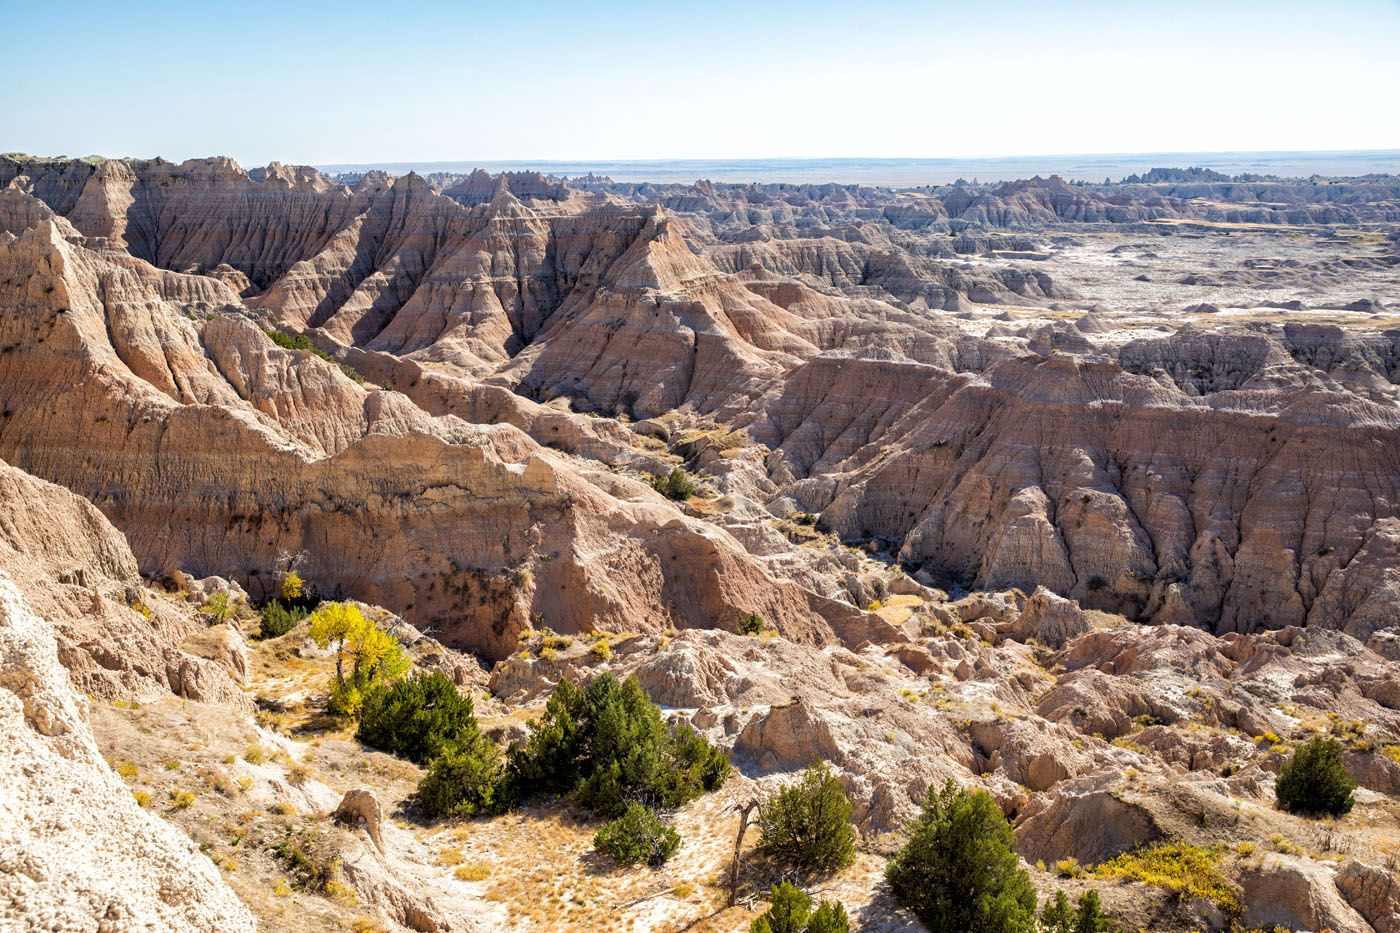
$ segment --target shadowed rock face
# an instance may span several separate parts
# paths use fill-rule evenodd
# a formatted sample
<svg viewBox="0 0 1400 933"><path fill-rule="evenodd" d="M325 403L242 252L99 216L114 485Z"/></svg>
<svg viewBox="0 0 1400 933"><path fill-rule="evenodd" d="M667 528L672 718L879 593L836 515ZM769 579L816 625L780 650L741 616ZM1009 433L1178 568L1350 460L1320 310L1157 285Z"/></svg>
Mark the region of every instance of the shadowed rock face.
<svg viewBox="0 0 1400 933"><path fill-rule="evenodd" d="M1109 223L1209 215L1200 198L1101 190L1042 180L924 196L831 186L781 188L563 185L534 176L394 179L373 173L341 185L311 170L274 165L250 174L217 158L189 163L0 161L0 387L5 394L0 456L87 496L128 533L144 571L234 574L258 596L281 554L306 552L323 588L381 603L465 646L499 656L534 616L560 629L720 624L757 610L809 640L867 631L863 613L808 582L763 586L773 570L719 524L684 516L636 483L598 466L659 470L622 425L541 405L566 400L583 411L742 429L749 455L689 454L735 494L813 513L846 538L879 540L907 564L963 586L1046 588L1134 618L1242 631L1311 623L1367 636L1400 601L1395 331L1357 334L1332 325L1270 324L1119 338L1097 318L1045 325L974 327L947 313L986 300L1045 302L1063 293L1043 272L947 261L960 250L1034 248L1005 235L934 242L911 233L911 210L993 226ZM313 355L274 348L252 321L304 333L372 380L360 383ZM1347 209L1382 211L1385 190L1357 193Z"/></svg>

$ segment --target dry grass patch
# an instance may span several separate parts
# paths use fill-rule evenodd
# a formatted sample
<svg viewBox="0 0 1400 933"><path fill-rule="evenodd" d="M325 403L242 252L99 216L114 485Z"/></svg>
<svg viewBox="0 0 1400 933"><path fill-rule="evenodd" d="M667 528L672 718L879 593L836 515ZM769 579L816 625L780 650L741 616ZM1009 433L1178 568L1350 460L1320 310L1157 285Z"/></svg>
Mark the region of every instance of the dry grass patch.
<svg viewBox="0 0 1400 933"><path fill-rule="evenodd" d="M486 880L491 874L490 867L481 863L461 864L454 870L454 877L463 882L477 882Z"/></svg>

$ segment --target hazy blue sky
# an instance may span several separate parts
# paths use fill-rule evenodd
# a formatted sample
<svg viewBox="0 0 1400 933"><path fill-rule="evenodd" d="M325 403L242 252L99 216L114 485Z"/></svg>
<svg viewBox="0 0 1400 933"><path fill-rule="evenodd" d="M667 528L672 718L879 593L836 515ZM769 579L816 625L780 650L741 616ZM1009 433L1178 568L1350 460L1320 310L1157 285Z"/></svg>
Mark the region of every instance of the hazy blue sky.
<svg viewBox="0 0 1400 933"><path fill-rule="evenodd" d="M185 2L0 0L6 86L0 104L0 149L47 154L162 155L172 159L225 153L250 166L274 159L307 163L497 159L575 159L890 156L913 157L1145 151L1400 148L1400 0L1096 2L906 2L902 0L771 2L529 2Z"/></svg>

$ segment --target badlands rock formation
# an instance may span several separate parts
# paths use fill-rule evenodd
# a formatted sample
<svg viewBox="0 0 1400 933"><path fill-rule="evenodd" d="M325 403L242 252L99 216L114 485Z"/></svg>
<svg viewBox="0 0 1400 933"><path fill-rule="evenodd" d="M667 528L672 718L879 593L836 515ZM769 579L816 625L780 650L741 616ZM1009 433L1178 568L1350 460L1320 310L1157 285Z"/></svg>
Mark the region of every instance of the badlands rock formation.
<svg viewBox="0 0 1400 933"><path fill-rule="evenodd" d="M279 571L278 554L307 552L307 572L325 594L346 593L403 611L455 644L499 656L537 612L562 631L598 626L715 624L758 611L803 638L822 638L864 625L860 611L788 584L766 585L762 566L726 533L688 519L638 482L587 466L576 469L510 424L471 425L454 416L433 417L400 393L357 383L339 369L305 352L280 350L241 314L204 316L207 309L238 298L217 280L165 271L73 242L63 219L48 219L0 247L0 277L18 287L1 323L7 406L1 443L17 464L82 491L129 531L147 573L233 574L253 592ZM540 417L531 420L547 443L557 426ZM45 403L21 404L49 391L59 393Z"/></svg>
<svg viewBox="0 0 1400 933"><path fill-rule="evenodd" d="M515 434L424 414L521 427L537 442L624 466L638 461L626 435L531 411L530 399L641 419L677 413L741 429L773 454L743 493L818 513L846 539L885 541L905 564L957 586L1038 585L1137 618L1245 631L1307 622L1362 632L1397 584L1377 562L1395 512L1397 330L1361 332L1304 322L1094 342L1075 329L978 328L930 310L1049 300L1067 294L1046 272L961 266L935 257L977 247L976 239L920 237L862 205L905 196L838 188L774 193L698 185L689 201L653 190L576 189L502 177L488 200L479 175L462 181L362 176L351 186L277 164L249 176L231 162L76 163L9 159L0 171L8 232L3 279L23 304L9 304L1 374L16 401L55 380L53 409L16 404L0 429L0 454L91 497L125 530L156 529L153 501L199 529L137 535L143 569L232 573L255 590L271 553L309 551L325 586L373 599L441 628L447 592L484 594L488 607L468 624L496 632L460 643L499 654L532 611L571 631L596 610L572 611L560 570L535 568L539 589L518 608L503 605L490 584L545 549L568 552L580 528L551 545L520 540L570 522L532 509L498 520L489 545L460 552L431 545L428 566L380 565L381 539L423 542L417 515L402 514L390 489L369 500L354 464L368 447L377 459L432 462L427 437L518 468L519 500L597 495L597 486L557 495L559 465ZM978 198L1022 203L1026 224L1105 221L1104 193L1038 181L944 198L964 220ZM354 384L330 367L268 347L246 319L298 332L409 397ZM1218 217L1189 200L1146 196L1127 185L1138 219ZM798 628L831 627L830 611L790 596L767 609ZM769 213L715 222L715 204L762 197L784 205L778 227ZM584 585L609 619L662 616ZM1383 219L1390 189L1359 186L1354 199ZM75 430L83 449L123 460L102 465L71 456ZM102 477L150 464L151 476L131 475L116 489ZM79 428L65 417L117 405ZM91 364L103 369L103 386L74 377ZM420 487L453 485L430 470ZM833 238L838 218L860 232ZM135 452L160 445L165 464ZM647 575L670 565L652 552ZM669 522L625 516L622 525ZM210 435L229 453L208 454Z"/></svg>
<svg viewBox="0 0 1400 933"><path fill-rule="evenodd" d="M403 825L417 769L369 753L318 720L327 660L299 630L249 645L250 616L216 624L197 608L215 591L262 601L292 566L324 597L362 600L412 647L416 663L450 672L500 741L513 741L559 678L634 673L658 703L726 748L741 773L722 796L674 814L695 842L668 885L720 873L734 807L815 761L830 761L853 799L864 853L840 894L870 929L910 929L878 884L879 865L928 786L947 779L988 789L1007 813L1038 888L1093 886L1128 928L1396 929L1400 762L1400 317L1400 189L1393 179L1310 182L1162 173L1099 187L1044 180L899 191L835 185L635 185L532 174L331 178L306 167L0 157L0 503L0 594L13 638L5 669L15 735L3 779L34 864L0 852L0 892L34 924L33 891L62 887L45 919L230 929L285 924L289 913L331 927L361 910L379 924L417 929L528 928L552 878L575 886L556 918L563 927L684 925L706 915L710 894L662 907L640 873L603 892L582 865L591 833L548 809L453 829ZM1159 840L1210 846L1242 900L1232 917L1140 885L1054 875L1062 859L1092 866ZM1360 787L1357 812L1330 830L1272 808L1272 781L1289 750L1319 731L1338 736ZM217 858L227 884L181 833L134 804L97 752L99 743L137 792L175 801L197 777L211 793L162 813ZM335 863L341 889L278 891L292 843ZM681 468L697 481L698 494L672 502L648 482ZM470 848L493 881L464 881L443 849ZM552 848L523 849L519 820L563 834ZM734 635L737 620L757 614L766 634ZM88 860L67 855L82 834L99 841ZM59 772L82 807L48 791ZM539 651L544 629L567 648Z"/></svg>
<svg viewBox="0 0 1400 933"><path fill-rule="evenodd" d="M76 687L145 674L158 682L178 667L167 650L166 672L160 671L161 656L140 656L171 636L159 619L145 619L122 601L138 582L134 560L124 540L91 505L67 491L0 464L0 709L5 737L0 758L0 926L14 930L165 929L252 931L253 917L220 877L214 865L185 835L141 807L103 759L86 719L83 692ZM68 627L77 618L87 624L94 654L88 655ZM94 671L109 656L116 670ZM147 660L156 662L154 672L138 669Z"/></svg>

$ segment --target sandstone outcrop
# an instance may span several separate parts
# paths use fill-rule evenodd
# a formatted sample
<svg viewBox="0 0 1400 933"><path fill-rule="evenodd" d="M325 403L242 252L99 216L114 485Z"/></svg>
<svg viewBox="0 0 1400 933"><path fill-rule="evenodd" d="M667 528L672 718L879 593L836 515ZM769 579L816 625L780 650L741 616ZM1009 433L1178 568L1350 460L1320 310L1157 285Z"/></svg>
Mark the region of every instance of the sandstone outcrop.
<svg viewBox="0 0 1400 933"><path fill-rule="evenodd" d="M1338 870L1335 883L1347 903L1363 917L1377 933L1394 933L1400 929L1400 883L1393 874L1377 866L1368 866L1355 861L1349 861Z"/></svg>
<svg viewBox="0 0 1400 933"><path fill-rule="evenodd" d="M1038 587L1022 608L1014 623L998 627L999 634L1021 641L1032 639L1053 649L1059 649L1068 641L1090 630L1094 626L1083 611L1073 602L1057 596L1043 587Z"/></svg>
<svg viewBox="0 0 1400 933"><path fill-rule="evenodd" d="M1020 358L994 367L978 379L944 380L888 430L841 463L841 482L807 480L792 493L844 536L881 536L901 542L901 559L927 565L957 581L984 587L1043 585L1086 604L1157 621L1193 622L1228 631L1304 623L1346 629L1354 607L1391 590L1388 573L1367 557L1367 547L1388 529L1394 472L1387 465L1398 425L1392 410L1353 399L1333 407L1321 396L1301 394L1275 415L1246 414L1231 406L1194 401L1179 392L1127 375L1116 366L1052 358L1034 362ZM1321 594L1355 583L1347 608ZM1320 507L1336 517L1324 526L1305 517ZM1358 469L1335 470L1340 450L1346 450Z"/></svg>
<svg viewBox="0 0 1400 933"><path fill-rule="evenodd" d="M124 538L91 504L64 489L42 481L0 462L0 559L23 562L31 571L10 575L28 605L51 625L61 659L79 691L101 699L138 698L170 692L192 699L236 703L246 702L230 677L238 668L237 647L210 653L185 643L203 632L195 621L143 590L134 557Z"/></svg>
<svg viewBox="0 0 1400 933"><path fill-rule="evenodd" d="M332 818L348 825L362 824L374 845L382 852L384 848L382 830L384 819L382 807L372 792L362 789L353 789L346 792L332 814Z"/></svg>
<svg viewBox="0 0 1400 933"><path fill-rule="evenodd" d="M1366 931L1375 928L1347 902L1329 869L1304 860L1275 854L1265 857L1258 866L1245 871L1241 878L1244 902L1249 905L1243 921L1259 928L1325 929Z"/></svg>
<svg viewBox="0 0 1400 933"><path fill-rule="evenodd" d="M744 612L758 612L797 636L812 639L858 636L862 613L790 583L769 586L766 570L729 536L683 517L637 482L576 468L507 424L486 427L428 414L397 392L360 386L334 366L304 351L279 350L243 317L226 315L200 322L184 317L182 300L228 297L219 283L88 250L47 220L0 248L0 274L31 283L0 316L4 343L29 346L27 353L0 355L0 378L12 401L0 429L0 447L21 465L86 494L130 535L146 572L231 575L258 598L279 571L277 554L308 552L308 575L326 593L349 593L407 614L447 642L497 656L509 651L534 614L558 629L727 624ZM92 453L80 460L60 455L77 436ZM45 384L59 394L44 406L19 402L41 397ZM126 477L118 488L101 481L112 474Z"/></svg>

